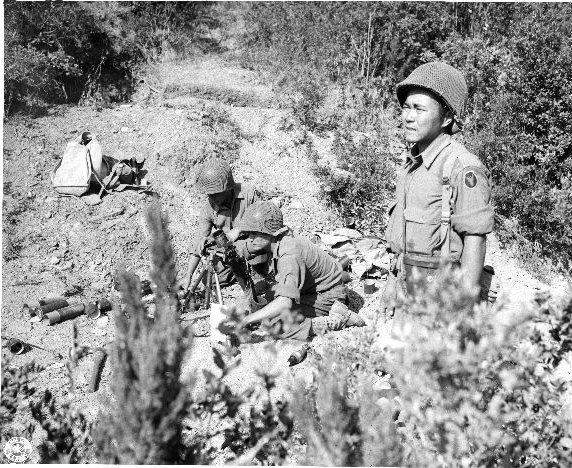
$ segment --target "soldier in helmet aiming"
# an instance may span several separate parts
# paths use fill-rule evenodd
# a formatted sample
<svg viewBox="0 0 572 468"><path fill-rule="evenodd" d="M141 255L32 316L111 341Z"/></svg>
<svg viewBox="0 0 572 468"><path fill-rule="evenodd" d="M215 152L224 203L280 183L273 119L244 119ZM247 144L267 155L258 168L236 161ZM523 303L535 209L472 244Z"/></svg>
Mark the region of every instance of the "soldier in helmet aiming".
<svg viewBox="0 0 572 468"><path fill-rule="evenodd" d="M403 81L397 85L397 96L402 109L401 117L405 139L411 149L397 183L396 200L389 212L390 216L386 236L390 251L395 255L385 289L381 299L381 309L393 312L397 297L402 291L404 281L408 293L412 293L414 269L426 280L431 280L439 266L445 263L459 266L470 285L478 286L483 270L486 248L486 234L492 232L494 215L490 200L490 187L489 174L480 160L451 137L462 129L461 119L468 94L466 82L460 71L443 62L432 62L419 66Z"/></svg>
<svg viewBox="0 0 572 468"><path fill-rule="evenodd" d="M229 239L244 238L244 256L248 259L263 254L269 255L270 269L274 272L276 282L267 295L268 304L243 319L243 326L267 320L273 323L279 321L292 322L292 313L302 318L297 324L284 331L281 337L305 341L324 332L354 326L364 326L365 322L345 305L347 301L347 289L342 280L342 267L336 260L307 239L293 235L290 229L284 225L282 212L278 206L268 201L254 203L247 208L237 226L229 235Z"/></svg>
<svg viewBox="0 0 572 468"><path fill-rule="evenodd" d="M187 286L198 264L206 246L212 242L211 234L214 230L221 229L226 232L230 231L238 220L242 217L247 207L261 198L255 189L245 184L238 183L234 181L231 169L228 163L221 159L216 158L206 161L200 168L196 177L196 188L208 197L199 215L199 223L197 233L190 257L186 274L182 280L182 285ZM235 279L229 268L219 262L215 265L221 286L229 284Z"/></svg>

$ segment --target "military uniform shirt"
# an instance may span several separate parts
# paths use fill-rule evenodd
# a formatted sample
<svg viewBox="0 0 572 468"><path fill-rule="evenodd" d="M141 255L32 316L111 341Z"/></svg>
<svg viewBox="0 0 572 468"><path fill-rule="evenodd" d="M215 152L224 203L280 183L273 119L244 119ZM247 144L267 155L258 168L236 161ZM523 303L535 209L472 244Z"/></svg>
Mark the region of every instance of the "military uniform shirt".
<svg viewBox="0 0 572 468"><path fill-rule="evenodd" d="M239 183L235 183L233 187L233 196L230 208L216 209L208 200L204 205L199 215L199 222L197 240L199 243L201 239L210 235L213 229L222 229L227 232L234 227L235 223L241 219L247 207L257 201L260 201L260 197L257 191L250 186Z"/></svg>
<svg viewBox="0 0 572 468"><path fill-rule="evenodd" d="M399 178L396 191L396 202L390 209L390 216L386 236L392 251L396 253L402 252L405 246L407 253L420 254L430 256L440 256L441 248L440 230L441 216L443 167L447 158L455 158L450 179L452 191L451 228L450 232L451 258L454 262L460 259L463 249L462 236L467 235L485 235L493 230L494 214L490 201L490 184L487 170L478 158L467 150L464 146L453 140L450 135L441 134L420 155L415 144Z"/></svg>
<svg viewBox="0 0 572 468"><path fill-rule="evenodd" d="M286 235L275 244L273 251L273 267L276 274L276 284L273 288L276 296L288 297L299 303L300 296L324 292L342 283L341 277L342 273L341 265L329 255L317 246L313 244L307 239L296 236Z"/></svg>

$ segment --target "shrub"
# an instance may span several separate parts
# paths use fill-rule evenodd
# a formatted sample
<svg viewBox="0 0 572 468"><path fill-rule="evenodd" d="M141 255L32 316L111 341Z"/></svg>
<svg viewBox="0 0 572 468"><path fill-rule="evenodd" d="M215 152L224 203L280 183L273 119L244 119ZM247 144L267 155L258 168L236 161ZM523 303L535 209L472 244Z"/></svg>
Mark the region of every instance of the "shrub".
<svg viewBox="0 0 572 468"><path fill-rule="evenodd" d="M157 202L148 213L147 220L151 236L152 280L154 284L155 306L154 318L149 317L148 311L141 301L139 279L126 273L122 273L122 294L125 311L115 311L117 335L112 348L113 378L112 388L114 399L109 409L100 413L94 434L98 462L111 463L209 463L221 457L220 450L228 447L234 457L247 463L254 458L266 462L280 463L286 452L285 442L290 437L292 424L288 412L288 405L271 397L275 377L262 373L261 377L265 383L262 391L249 390L243 394L235 394L223 380L239 363L228 364L218 349L213 349L215 363L221 375L205 370L206 386L201 396L193 399L190 394L192 382L181 380L181 373L185 355L191 344L191 328L180 325L178 305L174 289L176 282L175 261L166 224L161 215ZM213 427L201 428L200 422L205 419L217 421ZM219 434L223 434L225 441L221 447L214 441Z"/></svg>
<svg viewBox="0 0 572 468"><path fill-rule="evenodd" d="M32 416L39 424L46 434L38 448L41 463L64 463L68 464L85 462L91 447L91 432L92 424L88 422L80 411L72 408L69 402L58 401L51 392L46 390L39 400L30 404L30 409Z"/></svg>
<svg viewBox="0 0 572 468"><path fill-rule="evenodd" d="M333 464L353 464L357 461L339 456L339 445L327 441L350 439L357 448L369 429L371 447L377 448L380 456L369 463L423 466L497 466L503 464L514 466L562 466L570 464L572 456L572 419L569 415L571 382L570 378L572 297L559 301L540 295L531 314L508 310L501 301L492 309L476 304L476 292L462 284L460 275L444 274L440 279L407 300L388 334L366 329L340 347L338 340L331 339L319 353L328 357L319 367L329 369L334 378L318 378L315 385L323 390L310 398L311 405L324 407L342 397L347 401L338 410L319 415L322 426L320 432L306 419L300 430L307 434L309 447L317 447L325 453L319 456ZM360 407L370 419L347 424L349 411L342 408ZM345 379L348 390L339 390ZM335 400L323 396L329 393L336 395ZM302 411L309 415L309 409L302 406Z"/></svg>
<svg viewBox="0 0 572 468"><path fill-rule="evenodd" d="M379 235L385 227L387 210L395 187L395 164L394 157L387 150L389 143L387 138L375 140L363 135L354 136L350 131L336 132L333 145L332 151L336 158L337 169L333 169L329 166L317 166L317 174L322 180L324 191L343 216L354 216L357 220L357 227L371 233Z"/></svg>
<svg viewBox="0 0 572 468"><path fill-rule="evenodd" d="M6 2L5 7L5 112L8 113L19 108L42 107L52 103L77 102L83 97L83 102L103 101L111 102L125 100L133 89L133 73L139 64L154 60L170 52L181 55L190 49L192 44L204 45L205 40L196 37L208 27L217 27L218 21L209 14L211 5L198 2L145 2L117 3L95 2L75 3L53 2Z"/></svg>
<svg viewBox="0 0 572 468"><path fill-rule="evenodd" d="M98 460L107 463L175 463L185 461L194 462L196 456L183 445L182 420L187 415L191 402L188 383L180 380L184 356L190 341L190 329L180 327L174 288L176 278L175 263L169 236L157 204L148 212L147 219L151 237L152 280L155 284L156 306L155 318L150 318L141 300L139 279L126 273L122 274L122 293L125 311L114 311L117 335L112 348L113 378L112 390L115 397L109 412L100 413L95 435Z"/></svg>
<svg viewBox="0 0 572 468"><path fill-rule="evenodd" d="M242 133L227 111L220 106L204 106L201 112L201 120L202 128L199 134L168 149L161 157L174 157L178 162L183 179L192 180L196 166L211 158L223 158L231 164L238 158L243 137Z"/></svg>
<svg viewBox="0 0 572 468"><path fill-rule="evenodd" d="M0 441L3 447L11 437L26 437L30 439L33 432L33 426L28 423L18 421L22 407L25 407L28 399L32 398L36 393L36 389L33 383L34 377L42 368L33 363L20 367L13 367L9 358L3 355L2 358L2 385L0 411L0 422L1 426L0 435Z"/></svg>
<svg viewBox="0 0 572 468"><path fill-rule="evenodd" d="M460 68L468 79L469 95L466 142L491 171L493 182L493 202L501 217L516 221L519 234L542 247L542 253L569 268L571 260L572 232L565 213L572 209L570 202L572 113L571 86L572 55L569 5L477 4L400 3L340 4L279 4L259 3L248 9L243 61L265 72L279 87L301 98L292 104L301 123L310 129L366 130L366 124L396 105L394 86L417 66L430 60L442 60ZM373 105L361 99L353 99L357 87L367 97L379 86ZM342 96L327 113L320 111L329 100L333 89ZM377 133L383 138L394 133L386 127ZM302 78L301 73L321 80ZM331 174L326 171L322 174L329 180Z"/></svg>

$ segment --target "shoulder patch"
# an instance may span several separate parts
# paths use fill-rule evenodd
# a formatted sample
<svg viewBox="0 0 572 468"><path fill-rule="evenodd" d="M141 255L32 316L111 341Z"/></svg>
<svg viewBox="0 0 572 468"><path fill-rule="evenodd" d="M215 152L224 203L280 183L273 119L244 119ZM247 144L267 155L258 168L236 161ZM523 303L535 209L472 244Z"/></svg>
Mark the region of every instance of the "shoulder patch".
<svg viewBox="0 0 572 468"><path fill-rule="evenodd" d="M472 189L473 188L477 185L477 177L474 171L469 171L465 174L464 181L465 186Z"/></svg>

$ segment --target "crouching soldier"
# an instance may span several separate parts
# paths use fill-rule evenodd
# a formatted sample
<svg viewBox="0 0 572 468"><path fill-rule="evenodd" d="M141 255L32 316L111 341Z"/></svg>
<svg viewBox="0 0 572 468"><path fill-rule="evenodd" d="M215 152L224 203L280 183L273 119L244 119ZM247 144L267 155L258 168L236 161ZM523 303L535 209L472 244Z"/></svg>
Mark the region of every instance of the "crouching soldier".
<svg viewBox="0 0 572 468"><path fill-rule="evenodd" d="M199 224L194 244L191 248L192 252L189 261L186 274L181 281L183 287L187 287L206 247L215 243L210 234L215 230L221 229L228 233L242 217L246 208L260 198L256 190L248 185L235 182L229 165L226 161L219 159L212 159L205 162L199 170L196 179L196 187L201 193L206 194L208 198L199 215ZM234 277L229 268L218 261L215 265L221 286L229 285L234 281Z"/></svg>
<svg viewBox="0 0 572 468"><path fill-rule="evenodd" d="M297 323L282 333L281 337L306 341L325 332L355 326L365 326L365 321L347 307L347 287L343 284L341 265L333 258L308 240L294 235L288 227L284 226L282 212L274 203L265 201L252 204L246 210L236 229L228 237L233 240L239 237L245 238L243 255L248 259L263 254L269 254L270 268L274 273L276 282L266 296L268 303L262 308L244 318L242 327L262 321L269 321L272 325L278 322ZM299 316L303 321L296 320Z"/></svg>

